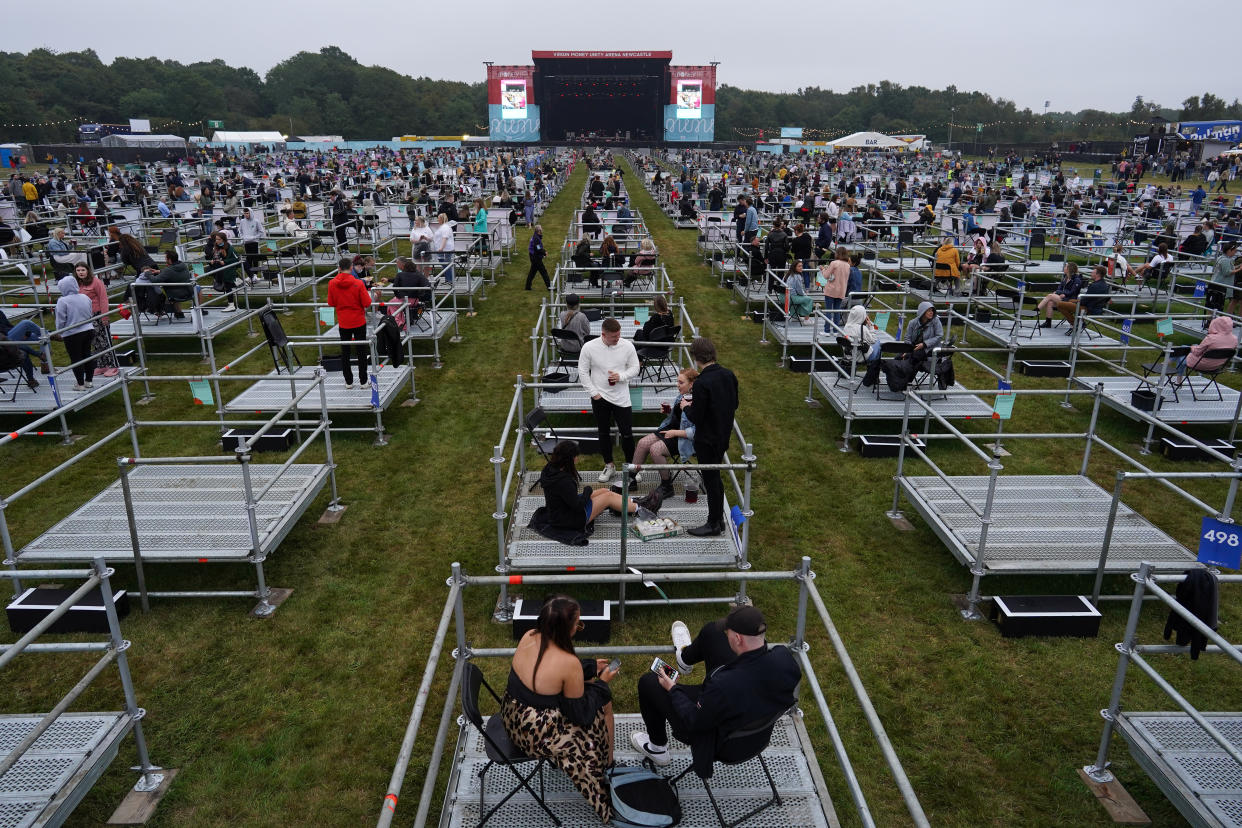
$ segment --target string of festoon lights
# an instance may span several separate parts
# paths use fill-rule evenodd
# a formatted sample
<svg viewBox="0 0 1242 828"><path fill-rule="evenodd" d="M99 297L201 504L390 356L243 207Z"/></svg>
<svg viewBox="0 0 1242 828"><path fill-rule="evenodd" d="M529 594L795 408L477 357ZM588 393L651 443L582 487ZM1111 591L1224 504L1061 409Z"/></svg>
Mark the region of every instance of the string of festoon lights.
<svg viewBox="0 0 1242 828"><path fill-rule="evenodd" d="M53 121L0 123L0 128L25 128L59 126L89 123L98 123L92 119L85 116L78 116ZM198 126L204 122L200 120L190 121L157 119L161 129L176 126ZM156 119L151 119L152 124L157 123Z"/></svg>

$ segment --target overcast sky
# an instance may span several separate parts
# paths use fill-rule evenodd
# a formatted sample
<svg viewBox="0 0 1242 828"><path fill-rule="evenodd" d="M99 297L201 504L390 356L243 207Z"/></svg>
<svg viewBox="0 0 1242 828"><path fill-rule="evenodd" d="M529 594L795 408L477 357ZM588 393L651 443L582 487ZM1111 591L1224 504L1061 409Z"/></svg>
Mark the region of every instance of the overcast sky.
<svg viewBox="0 0 1242 828"><path fill-rule="evenodd" d="M838 91L881 81L983 91L1039 113L1048 99L1053 111L1128 110L1136 94L1172 108L1189 96L1210 92L1231 101L1242 96L1236 49L1242 6L1240 0L1202 0L1181 6L1150 0L1041 0L1037 2L942 0L934 3L714 2L635 0L589 4L568 0L525 3L473 0L461 4L406 0L219 0L187 5L158 0L65 0L54 7L26 2L6 4L0 50L22 52L42 46L63 52L93 48L106 63L121 54L192 62L217 58L264 73L296 52L336 44L364 64L380 64L409 75L476 82L484 79L483 60L528 65L532 50L672 50L675 65L719 61L718 82L744 88L786 92L813 85Z"/></svg>

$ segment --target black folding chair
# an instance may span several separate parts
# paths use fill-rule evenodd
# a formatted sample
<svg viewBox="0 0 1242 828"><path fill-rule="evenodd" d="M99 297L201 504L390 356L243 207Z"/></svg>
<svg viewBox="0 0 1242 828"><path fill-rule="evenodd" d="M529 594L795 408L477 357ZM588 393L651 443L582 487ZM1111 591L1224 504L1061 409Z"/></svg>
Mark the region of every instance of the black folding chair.
<svg viewBox="0 0 1242 828"><path fill-rule="evenodd" d="M1218 381L1219 375L1225 371L1236 354L1236 350L1229 348L1220 348L1218 349L1211 349L1203 353L1199 360L1224 360L1216 369L1205 369L1194 367L1189 369L1203 377L1206 381L1200 392L1196 392L1191 377L1187 377L1186 382L1192 394L1192 398L1198 401L1205 399L1211 400L1211 397L1200 397L1198 393L1206 393L1210 388L1215 387L1218 395L1214 400L1223 402L1223 393Z"/></svg>
<svg viewBox="0 0 1242 828"><path fill-rule="evenodd" d="M671 359L671 344L666 346L650 345L643 347L638 354L642 363L639 379L641 381L648 376L649 372L654 372L653 379L659 381L663 379L666 369L671 379L676 376L676 368ZM673 326L660 326L654 329L651 334L653 341L672 343L676 341L681 331L681 325Z"/></svg>
<svg viewBox="0 0 1242 828"><path fill-rule="evenodd" d="M578 360L583 342L577 333L564 329L554 328L549 331L557 351L556 359L549 363L549 368L561 368L566 369L568 381L573 382L577 381L576 377Z"/></svg>
<svg viewBox="0 0 1242 828"><path fill-rule="evenodd" d="M1157 387L1161 370L1165 363L1161 358L1152 362L1142 364L1143 376L1135 390L1150 390L1160 394L1163 389ZM1171 362L1165 373L1166 382L1165 386L1173 395L1174 401L1180 403L1178 391L1180 385L1174 373L1174 366L1177 360L1188 355L1192 346L1188 345L1174 347L1170 353Z"/></svg>
<svg viewBox="0 0 1242 828"><path fill-rule="evenodd" d="M479 707L480 689L485 687L497 704L501 704L501 699L483 677L478 667L468 661L463 667L461 690L461 701L465 717L483 738L488 761L479 772L479 809L481 816L475 828L480 828L512 797L525 789L548 815L557 827L562 823L545 802L543 768L548 760L528 756L511 743L498 711L489 717L485 725ZM510 768L519 783L488 811L484 812L485 775L494 763ZM535 761L535 768L524 777L518 766ZM535 793L529 783L535 776L539 777L539 794Z"/></svg>
<svg viewBox="0 0 1242 828"><path fill-rule="evenodd" d="M1167 291L1168 288L1165 283L1174 265L1174 261L1166 261L1144 272L1143 280L1138 290L1151 289L1153 299L1159 296L1162 291Z"/></svg>
<svg viewBox="0 0 1242 828"><path fill-rule="evenodd" d="M545 461L550 460L551 454L557 444L566 439L574 439L579 445L581 454L592 454L598 452L598 437L563 437L557 434L556 430L548 422L547 415L542 406L537 406L525 416L522 425L522 429Z"/></svg>
<svg viewBox="0 0 1242 828"><path fill-rule="evenodd" d="M844 336L836 336L836 343L841 350L843 360L850 365L849 373L838 370L836 379L834 383L834 387L840 384L843 379L847 379L851 381L858 376L860 367L864 375L869 367L865 359L865 352Z"/></svg>
<svg viewBox="0 0 1242 828"><path fill-rule="evenodd" d="M708 777L699 776L712 804L721 828L735 828L773 805L781 805L782 801L769 768L763 755L771 740L772 732L778 721L791 711L785 710L774 715L758 719L735 730L718 734L714 762L730 765L739 765L757 758L770 788L772 796L745 814L730 822L726 820L710 786ZM685 769L670 780L674 787L696 767L692 761Z"/></svg>
<svg viewBox="0 0 1242 828"><path fill-rule="evenodd" d="M298 368L302 367L300 360L289 343L288 338L276 315L274 307L270 303L257 314L272 355L275 370L279 375L281 361L283 361L286 369L290 374L294 372L291 361L297 363Z"/></svg>

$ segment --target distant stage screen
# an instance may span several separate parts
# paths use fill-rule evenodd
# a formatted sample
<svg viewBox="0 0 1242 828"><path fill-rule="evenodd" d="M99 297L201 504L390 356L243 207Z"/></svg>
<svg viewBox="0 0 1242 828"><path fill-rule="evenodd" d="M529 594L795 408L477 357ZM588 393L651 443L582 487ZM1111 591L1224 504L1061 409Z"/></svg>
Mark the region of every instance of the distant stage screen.
<svg viewBox="0 0 1242 828"><path fill-rule="evenodd" d="M501 113L502 119L525 119L527 115L527 82L523 80L506 79L501 81Z"/></svg>
<svg viewBox="0 0 1242 828"><path fill-rule="evenodd" d="M702 117L702 80L678 80L677 85L677 94L675 103L676 109L676 118L681 119L698 119Z"/></svg>

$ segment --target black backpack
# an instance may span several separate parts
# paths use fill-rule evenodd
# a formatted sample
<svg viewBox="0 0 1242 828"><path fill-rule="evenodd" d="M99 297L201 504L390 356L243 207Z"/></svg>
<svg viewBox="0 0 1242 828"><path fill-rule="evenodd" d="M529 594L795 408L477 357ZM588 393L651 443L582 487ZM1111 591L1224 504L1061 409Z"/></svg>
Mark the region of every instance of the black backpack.
<svg viewBox="0 0 1242 828"><path fill-rule="evenodd" d="M670 828L679 824L682 817L682 813L675 789L661 776L642 767L623 767L617 766L606 771L613 811L612 824L624 828Z"/></svg>
<svg viewBox="0 0 1242 828"><path fill-rule="evenodd" d="M396 321L390 316L386 314L379 321L377 331L377 349L380 356L386 359L390 364L394 365L400 362L402 357L401 348L401 333Z"/></svg>

